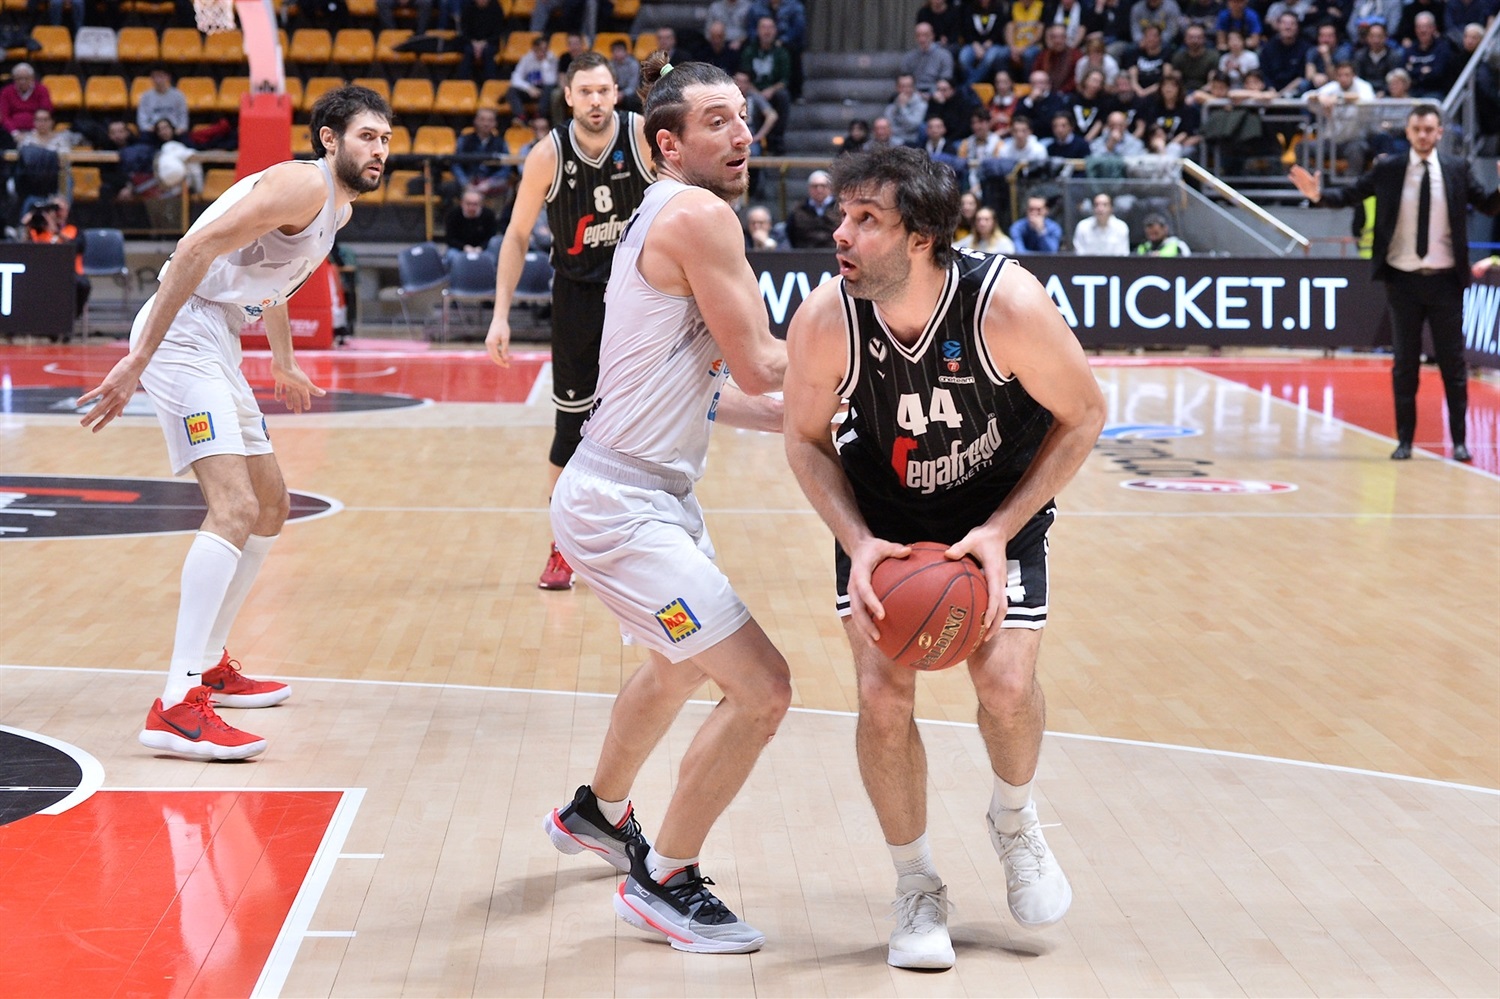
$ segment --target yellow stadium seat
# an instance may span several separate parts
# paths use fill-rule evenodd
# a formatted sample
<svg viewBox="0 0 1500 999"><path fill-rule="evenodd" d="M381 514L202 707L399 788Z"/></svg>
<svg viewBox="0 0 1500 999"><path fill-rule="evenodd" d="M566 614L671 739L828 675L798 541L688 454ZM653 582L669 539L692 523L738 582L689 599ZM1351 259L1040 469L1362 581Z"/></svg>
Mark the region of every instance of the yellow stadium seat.
<svg viewBox="0 0 1500 999"><path fill-rule="evenodd" d="M396 47L410 39L413 33L410 29L385 29L380 32L376 42L376 61L383 63L412 63L416 61L415 53L403 52L396 51Z"/></svg>
<svg viewBox="0 0 1500 999"><path fill-rule="evenodd" d="M117 37L118 59L123 63L133 63L138 62L155 63L160 61L160 50L157 34L153 28L135 26L121 28Z"/></svg>
<svg viewBox="0 0 1500 999"><path fill-rule="evenodd" d="M391 96L390 83L383 77L359 77L350 81L351 83L374 91L389 103Z"/></svg>
<svg viewBox="0 0 1500 999"><path fill-rule="evenodd" d="M462 61L462 55L455 45L453 50L433 53L422 53L419 57L421 63L430 66L456 66ZM451 41L456 38L456 32L449 30L435 30L427 32L429 37L445 38Z"/></svg>
<svg viewBox="0 0 1500 999"><path fill-rule="evenodd" d="M511 153L517 154L523 146L533 140L534 134L529 125L517 122L510 125L504 134L504 140Z"/></svg>
<svg viewBox="0 0 1500 999"><path fill-rule="evenodd" d="M294 111L301 109L303 102L303 84L300 78L293 76L285 80L285 92ZM221 82L221 96L223 86Z"/></svg>
<svg viewBox="0 0 1500 999"><path fill-rule="evenodd" d="M567 34L561 31L554 32L550 35L548 48L550 53L555 57L560 56L567 51Z"/></svg>
<svg viewBox="0 0 1500 999"><path fill-rule="evenodd" d="M309 156L313 153L310 131L307 125L294 123L292 127L291 140L291 151L294 156L300 155Z"/></svg>
<svg viewBox="0 0 1500 999"><path fill-rule="evenodd" d="M34 25L31 30L31 38L41 45L40 49L32 51L29 57L32 62L45 63L60 62L65 63L71 61L73 57L72 35L66 26Z"/></svg>
<svg viewBox="0 0 1500 999"><path fill-rule="evenodd" d="M328 64L332 57L332 36L328 30L315 28L299 28L292 35L290 48L286 56L286 62L298 64Z"/></svg>
<svg viewBox="0 0 1500 999"><path fill-rule="evenodd" d="M101 169L97 167L76 165L71 167L72 180L73 184L72 197L74 202L99 200L102 182Z"/></svg>
<svg viewBox="0 0 1500 999"><path fill-rule="evenodd" d="M623 44L627 52L631 52L632 42L628 34L620 32L600 32L594 39L593 50L608 58L611 54L611 45L617 41Z"/></svg>
<svg viewBox="0 0 1500 999"><path fill-rule="evenodd" d="M368 66L376 60L376 40L373 32L367 29L355 28L346 28L338 31L332 43L332 60L335 64Z"/></svg>
<svg viewBox="0 0 1500 999"><path fill-rule="evenodd" d="M91 112L124 112L130 108L129 94L124 79L119 76L94 76L89 78L84 87L84 107Z"/></svg>
<svg viewBox="0 0 1500 999"><path fill-rule="evenodd" d="M195 200L211 202L217 199L236 182L236 171L232 168L213 168L205 171L203 189L195 196Z"/></svg>
<svg viewBox="0 0 1500 999"><path fill-rule="evenodd" d="M433 113L442 115L472 118L478 106L479 100L478 89L472 80L446 80L438 85L433 104Z"/></svg>
<svg viewBox="0 0 1500 999"><path fill-rule="evenodd" d="M478 106L498 111L507 107L506 98L509 87L509 79L492 79L485 82L481 88L478 98Z"/></svg>
<svg viewBox="0 0 1500 999"><path fill-rule="evenodd" d="M398 125L393 127L388 149L388 154L393 156L410 154L412 149L412 142L409 129L405 126Z"/></svg>
<svg viewBox="0 0 1500 999"><path fill-rule="evenodd" d="M216 111L227 114L237 114L240 110L242 97L249 92L249 78L244 76L228 76L220 79L215 106ZM300 81L292 78L287 81L289 86L295 81L300 88ZM298 107L294 100L292 107Z"/></svg>
<svg viewBox="0 0 1500 999"><path fill-rule="evenodd" d="M505 10L508 17L516 19L529 19L535 8L535 0L505 0Z"/></svg>
<svg viewBox="0 0 1500 999"><path fill-rule="evenodd" d="M658 49L656 35L649 33L643 33L637 37L634 48L633 55L642 62Z"/></svg>
<svg viewBox="0 0 1500 999"><path fill-rule="evenodd" d="M372 191L359 193L356 204L361 207L372 206L378 206L384 203L385 199L385 187L383 184Z"/></svg>
<svg viewBox="0 0 1500 999"><path fill-rule="evenodd" d="M452 155L456 150L456 135L453 128L446 126L423 126L418 129L413 141L412 152L417 155L436 156Z"/></svg>
<svg viewBox="0 0 1500 999"><path fill-rule="evenodd" d="M373 19L377 17L377 5L376 0L347 0L346 8L349 15L354 18Z"/></svg>
<svg viewBox="0 0 1500 999"><path fill-rule="evenodd" d="M50 94L54 110L59 111L75 111L83 107L83 89L78 77L71 74L62 75L45 75L40 78L40 82Z"/></svg>
<svg viewBox="0 0 1500 999"><path fill-rule="evenodd" d="M982 105L988 105L993 96L994 92L993 84L980 82L969 85Z"/></svg>
<svg viewBox="0 0 1500 999"><path fill-rule="evenodd" d="M339 77L316 76L307 80L301 107L302 111L309 111L318 98L328 91L343 85L344 80Z"/></svg>
<svg viewBox="0 0 1500 999"><path fill-rule="evenodd" d="M152 88L152 79L147 75L138 75L132 79L129 92L129 103L131 108L137 108L143 95Z"/></svg>
<svg viewBox="0 0 1500 999"><path fill-rule="evenodd" d="M615 0L613 7L613 14L616 20L632 20L639 14L640 6L640 0Z"/></svg>
<svg viewBox="0 0 1500 999"><path fill-rule="evenodd" d="M537 33L528 31L512 31L508 36L499 56L499 62L512 65L516 64L529 51L532 41L537 37Z"/></svg>
<svg viewBox="0 0 1500 999"><path fill-rule="evenodd" d="M392 110L398 114L425 115L431 113L434 96L434 89L431 81L425 79L403 78L396 82L392 95Z"/></svg>
<svg viewBox="0 0 1500 999"><path fill-rule="evenodd" d="M177 81L177 86L187 98L189 112L193 114L210 113L218 108L218 86L212 77L202 76L184 76Z"/></svg>
<svg viewBox="0 0 1500 999"><path fill-rule="evenodd" d="M209 34L203 41L202 61L216 65L239 65L247 62L247 57L245 53L242 33L238 30Z"/></svg>
<svg viewBox="0 0 1500 999"><path fill-rule="evenodd" d="M204 42L196 28L178 27L169 27L163 31L160 41L160 57L163 62L171 64L197 64L203 61Z"/></svg>
<svg viewBox="0 0 1500 999"><path fill-rule="evenodd" d="M390 174L385 193L385 204L404 204L419 205L423 203L425 199L421 194L408 194L408 185L414 180L420 180L423 173L419 170L392 170Z"/></svg>

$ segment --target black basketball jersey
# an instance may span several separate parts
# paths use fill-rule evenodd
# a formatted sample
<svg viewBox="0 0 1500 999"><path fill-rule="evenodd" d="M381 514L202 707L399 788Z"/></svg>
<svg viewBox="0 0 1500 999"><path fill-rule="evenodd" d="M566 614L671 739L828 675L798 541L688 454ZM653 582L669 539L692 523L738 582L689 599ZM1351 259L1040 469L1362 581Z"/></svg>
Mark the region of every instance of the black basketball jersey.
<svg viewBox="0 0 1500 999"><path fill-rule="evenodd" d="M556 272L577 282L608 283L614 248L655 174L649 164L640 161L635 136L636 113L616 111L616 139L597 160L589 160L576 147L572 139L573 121L553 129L549 136L557 151L557 168L546 198L548 223L553 235L552 264Z"/></svg>
<svg viewBox="0 0 1500 999"><path fill-rule="evenodd" d="M901 543L928 539L951 544L992 515L1031 463L1051 422L1051 414L1030 396L1015 377L1003 377L990 357L981 330L994 288L1008 258L962 250L949 268L937 308L917 341L908 348L888 331L870 301L855 299L840 285L849 342L848 367L839 391L850 407L838 439L840 459L865 519L877 536Z"/></svg>

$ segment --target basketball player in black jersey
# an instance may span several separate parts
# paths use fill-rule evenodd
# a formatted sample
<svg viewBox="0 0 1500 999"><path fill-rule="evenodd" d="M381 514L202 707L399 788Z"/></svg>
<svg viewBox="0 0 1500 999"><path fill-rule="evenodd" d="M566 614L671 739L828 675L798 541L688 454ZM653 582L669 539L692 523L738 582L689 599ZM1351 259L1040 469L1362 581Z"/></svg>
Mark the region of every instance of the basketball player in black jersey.
<svg viewBox="0 0 1500 999"><path fill-rule="evenodd" d="M633 112L617 112L618 91L611 62L596 53L585 53L572 60L564 77L564 98L572 109L572 120L553 129L548 139L537 143L525 159L510 222L499 253L495 311L485 342L492 361L508 367L509 308L523 269L531 233L544 204L553 238L552 372L555 430L550 452L550 490L580 442L581 429L593 405L599 370L599 352L604 316L604 296L615 245L654 176L641 117ZM571 588L574 574L554 545L538 586L546 590Z"/></svg>
<svg viewBox="0 0 1500 999"><path fill-rule="evenodd" d="M1047 606L1046 550L1054 496L1083 465L1104 423L1104 403L1081 347L1040 284L1012 259L951 249L960 203L953 173L914 149L896 147L839 159L834 184L845 217L834 235L841 280L822 284L797 311L789 329L784 431L789 462L808 497L835 534L839 600L856 667L860 709L856 740L861 772L897 869L898 926L891 936L887 961L897 967L948 968L955 960L946 926L947 896L926 842L926 759L913 714L916 673L887 659L874 647L884 613L871 588L871 572L883 558L907 556L909 543L928 540L949 544L948 557L974 556L988 583L987 637L967 662L979 701L978 724L996 777L988 817L991 839L1004 864L1010 910L1024 926L1042 926L1061 919L1071 903L1071 888L1041 834L1031 792L1044 725L1044 700L1034 672ZM844 398L850 408L835 445L828 428Z"/></svg>

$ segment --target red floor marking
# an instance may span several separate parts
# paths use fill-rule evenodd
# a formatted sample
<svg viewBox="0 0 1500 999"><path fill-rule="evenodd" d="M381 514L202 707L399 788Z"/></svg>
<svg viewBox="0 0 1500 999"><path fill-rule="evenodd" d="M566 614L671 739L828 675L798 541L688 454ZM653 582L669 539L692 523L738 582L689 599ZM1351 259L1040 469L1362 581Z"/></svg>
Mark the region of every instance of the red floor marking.
<svg viewBox="0 0 1500 999"><path fill-rule="evenodd" d="M342 796L339 791L102 791L60 816L34 815L0 828L0 995L9 996L248 996L258 979Z"/></svg>
<svg viewBox="0 0 1500 999"><path fill-rule="evenodd" d="M396 393L443 402L525 402L550 352L543 350L517 350L508 369L493 364L483 350L401 351L359 351L301 351L297 360L313 382L323 388L372 393ZM45 346L0 346L0 386L94 387L124 353L124 344L111 343L71 347ZM247 352L243 368L252 386L272 385L269 352Z"/></svg>

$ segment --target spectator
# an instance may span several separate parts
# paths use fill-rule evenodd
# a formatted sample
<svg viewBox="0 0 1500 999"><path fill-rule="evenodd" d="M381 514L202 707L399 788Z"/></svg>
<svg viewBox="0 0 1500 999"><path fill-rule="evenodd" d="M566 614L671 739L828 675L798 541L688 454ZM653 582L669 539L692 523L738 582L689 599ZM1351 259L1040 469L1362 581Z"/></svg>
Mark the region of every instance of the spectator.
<svg viewBox="0 0 1500 999"><path fill-rule="evenodd" d="M663 25L656 29L657 49L668 53L668 61L674 65L691 58L691 54L686 50L679 47L675 31L671 26Z"/></svg>
<svg viewBox="0 0 1500 999"><path fill-rule="evenodd" d="M1136 0L1130 10L1131 28L1131 39L1137 47L1143 45L1146 28L1153 27L1159 30L1161 46L1165 49L1173 48L1181 27L1182 11L1175 0Z"/></svg>
<svg viewBox="0 0 1500 999"><path fill-rule="evenodd" d="M1168 66L1160 32L1153 23L1142 30L1142 40L1131 55L1124 69L1131 83L1134 99L1139 100L1154 95Z"/></svg>
<svg viewBox="0 0 1500 999"><path fill-rule="evenodd" d="M1139 129L1142 139L1147 128L1158 126L1164 130L1167 142L1177 145L1184 155L1192 155L1200 142L1201 114L1198 108L1187 101L1181 80L1173 75L1162 80L1158 93L1138 117Z"/></svg>
<svg viewBox="0 0 1500 999"><path fill-rule="evenodd" d="M453 257L466 251L483 251L498 231L498 223L495 213L486 206L484 198L480 191L474 188L464 190L459 200L448 212L444 224L444 235L450 261Z"/></svg>
<svg viewBox="0 0 1500 999"><path fill-rule="evenodd" d="M777 39L777 29L775 19L763 17L757 21L755 38L746 44L741 55L741 68L750 74L756 91L774 108L778 116L766 140L766 151L771 155L781 155L784 150L784 136L790 114L791 102L789 88L791 69L790 55Z"/></svg>
<svg viewBox="0 0 1500 999"><path fill-rule="evenodd" d="M888 118L878 117L871 124L871 133L866 148L888 148L897 144L894 139L892 126Z"/></svg>
<svg viewBox="0 0 1500 999"><path fill-rule="evenodd" d="M39 19L44 7L49 11L49 23L55 26L62 25L64 0L27 0L26 9L29 16L37 18L36 23L40 23ZM70 0L74 34L85 25L85 0Z"/></svg>
<svg viewBox="0 0 1500 999"><path fill-rule="evenodd" d="M1033 71L1047 72L1053 92L1067 94L1072 92L1076 85L1076 68L1081 60L1081 51L1068 46L1066 29L1063 25L1051 24L1045 28L1043 49L1033 62Z"/></svg>
<svg viewBox="0 0 1500 999"><path fill-rule="evenodd" d="M1308 104L1314 109L1318 130L1334 143L1335 157L1345 159L1350 173L1356 175L1363 173L1365 158L1365 121L1354 105L1372 103L1375 99L1374 91L1368 82L1356 76L1353 64L1346 61L1338 63L1334 70L1335 78L1307 95Z"/></svg>
<svg viewBox="0 0 1500 999"><path fill-rule="evenodd" d="M1060 225L1049 217L1046 199L1038 196L1028 197L1025 217L1016 221L1011 227L1009 234L1017 256L1034 253L1053 254L1058 253L1062 240L1062 230Z"/></svg>
<svg viewBox="0 0 1500 999"><path fill-rule="evenodd" d="M1444 16L1447 26L1447 38L1456 49L1465 48L1465 35L1470 33L1470 27L1477 26L1480 30L1481 39L1489 23L1500 10L1500 0L1446 0L1444 8Z"/></svg>
<svg viewBox="0 0 1500 999"><path fill-rule="evenodd" d="M1464 27L1460 44L1458 45L1457 64L1460 73L1478 51L1486 30L1483 25L1476 23L1470 23Z"/></svg>
<svg viewBox="0 0 1500 999"><path fill-rule="evenodd" d="M742 68L733 73L733 80L746 101L746 123L751 133L751 142L749 153L752 157L764 155L767 138L774 131L780 116L773 106L755 89L749 73ZM759 169L751 169L747 195L754 197L759 195L764 172Z"/></svg>
<svg viewBox="0 0 1500 999"><path fill-rule="evenodd" d="M1207 45L1207 34L1201 24L1190 24L1183 32L1184 45L1172 56L1170 64L1182 79L1184 91L1190 93L1206 86L1209 73L1218 67L1219 53Z"/></svg>
<svg viewBox="0 0 1500 999"><path fill-rule="evenodd" d="M932 90L938 79L954 77L954 64L952 55L948 50L936 44L932 26L925 22L917 22L913 29L915 46L903 55L899 67L901 74L909 75L913 78L917 92L925 98Z"/></svg>
<svg viewBox="0 0 1500 999"><path fill-rule="evenodd" d="M1078 222L1073 237L1074 254L1092 256L1130 256L1129 228L1124 221L1115 217L1113 213L1113 201L1109 194L1100 192L1092 200L1092 215Z"/></svg>
<svg viewBox="0 0 1500 999"><path fill-rule="evenodd" d="M151 88L142 93L137 109L136 125L143 133L152 129L158 120L168 119L178 133L186 133L190 126L188 102L184 93L173 85L172 77L168 70L158 67L152 69L150 74Z"/></svg>
<svg viewBox="0 0 1500 999"><path fill-rule="evenodd" d="M927 118L927 99L916 90L914 77L908 73L903 73L896 78L896 95L886 107L883 116L890 126L892 143L898 145L912 145L918 140L922 124Z"/></svg>
<svg viewBox="0 0 1500 999"><path fill-rule="evenodd" d="M76 147L83 143L83 136L70 130L56 128L52 112L47 109L38 109L33 116L33 125L31 129L18 132L14 136L17 147L33 145L49 150L64 158Z"/></svg>
<svg viewBox="0 0 1500 999"><path fill-rule="evenodd" d="M776 22L776 38L789 56L791 70L788 91L793 101L801 98L803 83L803 55L806 45L807 29L805 8L801 0L757 0L750 16L756 24L761 17L770 17Z"/></svg>
<svg viewBox="0 0 1500 999"><path fill-rule="evenodd" d="M1069 108L1069 101L1062 95L1051 92L1051 77L1045 71L1035 70L1030 74L1030 92L1018 103L1017 117L1023 116L1029 118L1033 133L1046 132L1050 133L1050 123L1056 112Z"/></svg>
<svg viewBox="0 0 1500 999"><path fill-rule="evenodd" d="M1013 120L1010 134L1002 141L999 157L1004 165L1002 169L1007 174L1018 164L1030 165L1043 163L1048 157L1047 149L1033 133L1030 119L1018 116Z"/></svg>
<svg viewBox="0 0 1500 999"><path fill-rule="evenodd" d="M705 31L705 42L699 53L699 60L718 67L731 76L740 68L742 49L729 44L726 23L719 20L710 20ZM637 70L637 82L640 76ZM622 85L621 90L623 95L624 89Z"/></svg>
<svg viewBox="0 0 1500 999"><path fill-rule="evenodd" d="M1251 71L1260 71L1259 55L1245 46L1245 39L1238 30L1230 30L1227 34L1227 44L1223 53L1219 58L1218 71L1224 76L1229 87L1234 88L1242 86L1245 76Z"/></svg>
<svg viewBox="0 0 1500 999"><path fill-rule="evenodd" d="M1311 19L1317 0L1274 0L1268 6L1264 6L1262 20L1264 24L1275 27L1282 13L1290 13L1296 18L1300 26L1306 25L1310 37L1314 26Z"/></svg>
<svg viewBox="0 0 1500 999"><path fill-rule="evenodd" d="M1262 43L1258 52L1260 69L1268 86L1284 97L1297 97L1305 90L1309 81L1308 68L1312 46L1300 33L1296 16L1288 12L1280 15L1275 22L1276 35Z"/></svg>
<svg viewBox="0 0 1500 999"><path fill-rule="evenodd" d="M747 250L777 251L787 249L784 239L777 238L770 211L764 205L754 205L749 208L745 217L745 244Z"/></svg>
<svg viewBox="0 0 1500 999"><path fill-rule="evenodd" d="M1086 141L1092 142L1103 130L1108 112L1114 108L1114 98L1105 90L1103 73L1096 69L1086 74L1074 96L1069 110L1073 116L1075 129Z"/></svg>
<svg viewBox="0 0 1500 999"><path fill-rule="evenodd" d="M509 190L513 180L513 170L497 161L510 153L507 144L498 130L498 117L495 109L481 108L475 113L472 129L458 138L450 170L459 189L475 189L485 198L502 195Z"/></svg>
<svg viewBox="0 0 1500 999"><path fill-rule="evenodd" d="M101 175L100 202L110 206L110 212L114 211L113 204L130 185L127 164L122 157L114 162L100 164ZM98 151L120 153L137 142L128 122L122 119L112 119L107 124L106 130L107 140L96 147Z"/></svg>
<svg viewBox="0 0 1500 999"><path fill-rule="evenodd" d="M1000 231L995 210L987 205L976 208L973 231L956 239L953 245L957 248L971 250L984 253L1014 255L1016 251L1015 245L1010 238Z"/></svg>
<svg viewBox="0 0 1500 999"><path fill-rule="evenodd" d="M382 29L396 29L395 8L416 8L416 34L425 34L431 17L433 0L376 0L376 10Z"/></svg>
<svg viewBox="0 0 1500 999"><path fill-rule="evenodd" d="M704 20L706 34L714 21L723 25L725 41L738 57L755 24L750 18L753 4L752 0L714 0L706 8Z"/></svg>
<svg viewBox="0 0 1500 999"><path fill-rule="evenodd" d="M1144 145L1140 139L1130 133L1128 126L1128 118L1125 112L1116 110L1108 116L1104 130L1091 144L1091 155L1095 157L1125 157L1141 155L1145 150Z"/></svg>
<svg viewBox="0 0 1500 999"><path fill-rule="evenodd" d="M1329 22L1318 26L1313 47L1309 54L1309 89L1316 89L1331 81L1334 77L1334 69L1337 62L1346 59L1353 51L1344 52L1339 44L1337 27Z"/></svg>
<svg viewBox="0 0 1500 999"><path fill-rule="evenodd" d="M619 92L618 109L640 111L641 105L637 92L639 88L641 68L640 64L632 54L624 41L617 39L610 44L610 64L616 78ZM725 71L732 74L734 66Z"/></svg>
<svg viewBox="0 0 1500 999"><path fill-rule="evenodd" d="M1044 0L1013 0L1010 11L1010 21L1004 26L1006 45L1009 49L1012 68L1029 74L1032 61L1040 47L1043 37L1045 5Z"/></svg>
<svg viewBox="0 0 1500 999"><path fill-rule="evenodd" d="M498 70L496 59L501 45L501 36L506 33L506 15L499 0L464 0L462 16L460 77L484 82L495 77Z"/></svg>
<svg viewBox="0 0 1500 999"><path fill-rule="evenodd" d="M1089 73L1097 71L1102 77L1105 89L1112 88L1121 70L1116 59L1108 53L1105 36L1099 32L1092 32L1085 39L1082 56L1075 68L1075 94Z"/></svg>
<svg viewBox="0 0 1500 999"><path fill-rule="evenodd" d="M1387 27L1383 20L1372 20L1364 27L1365 43L1357 49L1354 58L1356 75L1370 84L1379 96L1386 93L1386 76L1394 69L1405 68L1405 52L1398 47L1389 43Z"/></svg>
<svg viewBox="0 0 1500 999"><path fill-rule="evenodd" d="M1437 20L1433 14L1425 11L1416 16L1414 22L1415 44L1406 47L1406 69L1412 80L1411 97L1442 100L1457 73L1459 62L1452 47L1440 33Z"/></svg>
<svg viewBox="0 0 1500 999"><path fill-rule="evenodd" d="M1043 15L1044 28L1056 25L1063 27L1067 46L1076 50L1082 50L1087 36L1099 30L1103 22L1093 14L1091 5L1086 7L1082 0L1051 0Z"/></svg>
<svg viewBox="0 0 1500 999"><path fill-rule="evenodd" d="M1248 7L1248 0L1227 0L1226 9L1220 13L1216 21L1216 47L1221 51L1229 50L1229 34L1235 32L1239 33L1244 48L1256 51L1261 44L1264 31L1258 12Z"/></svg>
<svg viewBox="0 0 1500 999"><path fill-rule="evenodd" d="M611 15L613 8L612 0L536 0L530 16L529 30L544 33L548 30L548 21L555 12L559 12L557 29L576 31L588 38L594 37L597 32L597 21L601 12L607 17Z"/></svg>
<svg viewBox="0 0 1500 999"><path fill-rule="evenodd" d="M1135 254L1166 257L1184 257L1191 256L1191 251L1188 245L1180 239L1172 235L1166 217L1159 213L1150 213L1144 220L1145 240L1136 247Z"/></svg>
<svg viewBox="0 0 1500 999"><path fill-rule="evenodd" d="M992 78L996 71L1005 67L1011 58L1011 52L1005 41L1007 23L1002 11L987 3L964 12L959 36L958 59L966 83L971 85Z"/></svg>
<svg viewBox="0 0 1500 999"><path fill-rule="evenodd" d="M1395 32L1395 37L1409 53L1417 43L1416 21L1424 13L1432 16L1436 33L1440 36L1444 33L1446 13L1444 0L1405 0L1400 19Z"/></svg>
<svg viewBox="0 0 1500 999"><path fill-rule="evenodd" d="M526 120L526 106L529 100L543 113L548 113L552 89L556 87L558 79L555 59L548 50L548 39L544 36L538 36L518 62L512 73L507 98L516 120Z"/></svg>
<svg viewBox="0 0 1500 999"><path fill-rule="evenodd" d="M930 158L951 168L961 181L966 172L965 162L957 155L958 144L947 138L947 128L942 118L930 115L926 123L925 137L918 145Z"/></svg>
<svg viewBox="0 0 1500 999"><path fill-rule="evenodd" d="M1160 124L1150 124L1146 129L1144 140L1145 152L1142 158L1154 156L1170 161L1179 161L1184 155L1185 151L1179 143L1173 141L1166 128ZM1167 166L1169 171L1173 169L1174 164L1168 162ZM1175 164L1176 171L1180 173L1180 164Z"/></svg>
<svg viewBox="0 0 1500 999"><path fill-rule="evenodd" d="M833 233L842 221L842 213L833 195L830 175L824 170L815 170L809 176L807 182L807 197L790 212L786 224L786 235L789 245L795 249L821 249L834 247Z"/></svg>
<svg viewBox="0 0 1500 999"><path fill-rule="evenodd" d="M53 111L53 106L50 94L45 86L38 83L34 69L30 64L22 62L14 66L11 73L11 82L0 89L0 125L11 134L31 129L33 125L33 115L38 110Z"/></svg>
<svg viewBox="0 0 1500 999"><path fill-rule="evenodd" d="M863 119L856 118L849 121L846 133L839 145L838 155L847 155L863 150L870 141L870 124Z"/></svg>
<svg viewBox="0 0 1500 999"><path fill-rule="evenodd" d="M963 238L973 232L975 218L980 205L977 194L965 190L960 196L959 221L955 231L955 240Z"/></svg>
<svg viewBox="0 0 1500 999"><path fill-rule="evenodd" d="M1070 111L1063 111L1054 116L1051 136L1045 144L1050 157L1061 159L1086 159L1090 154L1090 143L1075 131L1073 115Z"/></svg>
<svg viewBox="0 0 1500 999"><path fill-rule="evenodd" d="M946 129L946 137L955 143L968 135L970 130L970 116L975 106L975 100L968 86L956 91L952 81L944 79L937 82L927 104L926 118L938 117L942 119Z"/></svg>
<svg viewBox="0 0 1500 999"><path fill-rule="evenodd" d="M565 51L557 57L557 70L559 78L564 77L572 61L585 52L590 50L584 36L576 32L570 31L565 34ZM559 120L567 115L561 115L553 114L554 118Z"/></svg>
<svg viewBox="0 0 1500 999"><path fill-rule="evenodd" d="M992 131L989 114L985 109L976 109L971 115L971 134L960 143L957 154L967 169L961 177L961 189L977 194L981 191L982 163L986 160L997 158L1003 143L1001 138Z"/></svg>
<svg viewBox="0 0 1500 999"><path fill-rule="evenodd" d="M527 123L533 136L516 151L516 155L523 160L538 143L547 141L551 128L551 119L546 115L538 114ZM545 224L546 214L542 213L540 217L542 221L538 223L539 226Z"/></svg>
<svg viewBox="0 0 1500 999"><path fill-rule="evenodd" d="M1378 21L1390 32L1399 24L1403 7L1403 0L1352 0L1350 11L1346 24L1346 33L1349 40L1357 45L1364 43L1363 29ZM1378 91L1380 86L1371 81Z"/></svg>
<svg viewBox="0 0 1500 999"><path fill-rule="evenodd" d="M1215 29L1218 17L1224 8L1223 0L1181 0L1179 5L1182 10L1182 30L1184 37L1189 26L1196 25L1203 28L1207 34Z"/></svg>
<svg viewBox="0 0 1500 999"><path fill-rule="evenodd" d="M1119 59L1130 46L1130 4L1124 0L1084 0L1091 4L1090 11L1093 30L1100 32L1106 40L1109 54Z"/></svg>
<svg viewBox="0 0 1500 999"><path fill-rule="evenodd" d="M1137 98L1132 77L1123 71L1117 81L1111 113L1120 112L1125 115L1128 127L1133 129L1142 102Z"/></svg>
<svg viewBox="0 0 1500 999"><path fill-rule="evenodd" d="M28 240L33 243L73 245L75 249L75 318L81 315L90 295L91 285L89 278L83 272L84 243L77 228L68 221L70 203L66 197L58 197L32 208L22 220Z"/></svg>
<svg viewBox="0 0 1500 999"><path fill-rule="evenodd" d="M992 130L997 135L1003 137L1009 133L1011 121L1020 103L1020 98L1015 94L1013 80L1009 72L1005 70L998 70L993 77L993 95L988 106Z"/></svg>
<svg viewBox="0 0 1500 999"><path fill-rule="evenodd" d="M961 8L961 0L928 0L917 12L915 21L928 23L932 26L936 43L947 49L955 56L962 45L962 37L964 22L964 13Z"/></svg>

